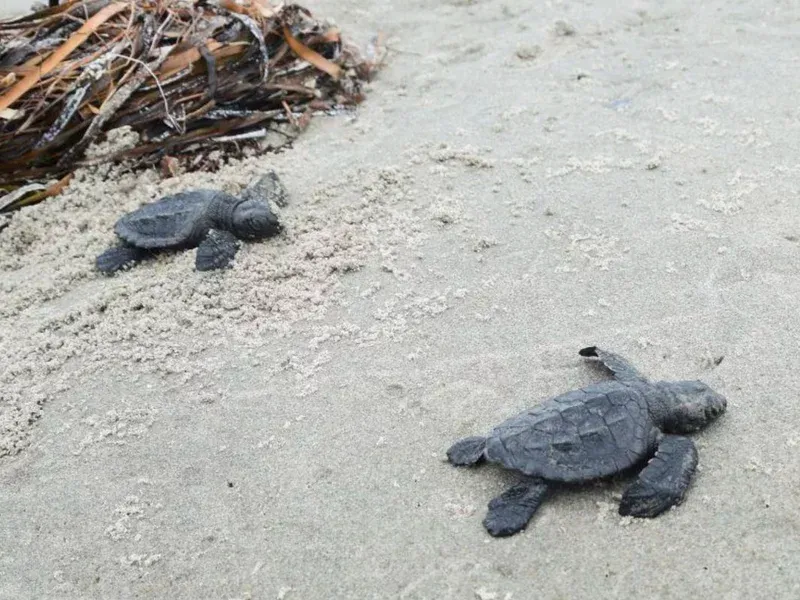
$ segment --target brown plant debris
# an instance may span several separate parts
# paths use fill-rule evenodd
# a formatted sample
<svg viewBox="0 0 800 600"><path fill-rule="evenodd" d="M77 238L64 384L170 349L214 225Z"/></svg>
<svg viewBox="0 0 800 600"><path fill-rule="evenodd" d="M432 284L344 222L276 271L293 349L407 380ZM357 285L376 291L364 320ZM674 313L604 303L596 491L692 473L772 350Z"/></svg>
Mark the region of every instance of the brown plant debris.
<svg viewBox="0 0 800 600"><path fill-rule="evenodd" d="M334 113L363 101L363 86L383 59L374 40L365 53L343 40L337 28L315 19L309 10L296 4L269 5L266 0L72 0L16 18L0 21L0 213L60 193L77 167L108 161L126 160L135 167L156 165L193 170L214 167L205 157L220 148L228 155L240 155L247 147L262 151L275 150L294 139L316 113ZM126 126L138 137L138 143L89 155L85 151L105 133Z"/></svg>

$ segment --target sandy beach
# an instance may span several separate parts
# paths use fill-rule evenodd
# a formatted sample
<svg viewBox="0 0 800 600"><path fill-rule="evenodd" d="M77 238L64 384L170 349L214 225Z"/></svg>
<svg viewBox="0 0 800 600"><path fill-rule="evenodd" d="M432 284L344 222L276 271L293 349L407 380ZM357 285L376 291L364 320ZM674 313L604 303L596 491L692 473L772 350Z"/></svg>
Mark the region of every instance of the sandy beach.
<svg viewBox="0 0 800 600"><path fill-rule="evenodd" d="M800 6L778 2L593 2L315 0L304 3L319 17L330 17L360 46L379 30L387 34L388 59L356 114L317 118L289 150L172 178L107 165L80 171L65 193L0 221L0 598L436 599L519 600L645 598L800 599L800 373L794 351L800 338L800 108L797 103ZM445 461L445 450L460 437L476 434L549 397L604 378L577 351L594 343L623 354L653 379L701 379L728 398L728 413L696 436L700 466L683 504L650 521L618 516L618 500L630 477L560 491L548 499L524 532L508 539L491 539L481 524L488 502L516 478L498 468L456 469ZM277 170L291 197L279 214L287 232L278 238L243 246L233 270L198 274L192 252L168 254L111 278L98 275L92 261L115 240L112 227L122 214L166 194L211 185L235 193L267 167ZM6 15L26 6L6 1Z"/></svg>

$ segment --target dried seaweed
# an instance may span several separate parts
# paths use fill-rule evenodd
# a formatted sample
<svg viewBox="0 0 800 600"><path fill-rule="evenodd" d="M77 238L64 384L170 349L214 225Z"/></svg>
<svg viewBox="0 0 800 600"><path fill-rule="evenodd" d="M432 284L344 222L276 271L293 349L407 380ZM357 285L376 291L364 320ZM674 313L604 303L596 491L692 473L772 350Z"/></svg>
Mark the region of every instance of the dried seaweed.
<svg viewBox="0 0 800 600"><path fill-rule="evenodd" d="M315 114L335 112L355 105L363 100L363 84L381 62L374 42L363 56L358 48L343 41L338 30L314 18L309 10L296 4L269 6L265 0L71 0L15 19L0 21L0 197L0 212L39 201L62 190L78 166L106 161L128 160L135 167L160 165L165 173L173 173L178 164L189 170L207 167L211 148L239 154L248 148L264 151L292 140ZM140 138L136 147L115 149L102 156L87 157L86 149L106 132L127 125ZM282 143L265 141L279 135Z"/></svg>

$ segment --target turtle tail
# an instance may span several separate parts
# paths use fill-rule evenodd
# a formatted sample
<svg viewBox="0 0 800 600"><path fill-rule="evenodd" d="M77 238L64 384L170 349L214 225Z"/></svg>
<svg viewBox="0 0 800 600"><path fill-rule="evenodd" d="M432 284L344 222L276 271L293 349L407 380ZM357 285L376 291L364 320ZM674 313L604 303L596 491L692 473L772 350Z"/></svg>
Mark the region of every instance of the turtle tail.
<svg viewBox="0 0 800 600"><path fill-rule="evenodd" d="M478 464L485 458L486 438L484 437L473 436L462 439L457 442L450 447L447 452L447 456L450 463L456 466L465 466Z"/></svg>

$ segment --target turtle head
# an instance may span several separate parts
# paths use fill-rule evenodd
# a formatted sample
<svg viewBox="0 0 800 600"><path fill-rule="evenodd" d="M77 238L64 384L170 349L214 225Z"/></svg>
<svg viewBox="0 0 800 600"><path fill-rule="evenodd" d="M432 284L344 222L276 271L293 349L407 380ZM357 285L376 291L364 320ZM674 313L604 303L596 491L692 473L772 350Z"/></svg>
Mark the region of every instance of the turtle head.
<svg viewBox="0 0 800 600"><path fill-rule="evenodd" d="M260 239L276 235L283 229L277 218L266 203L253 199L247 199L236 205L232 215L232 223L235 235L245 239Z"/></svg>
<svg viewBox="0 0 800 600"><path fill-rule="evenodd" d="M725 412L727 405L727 399L716 392L703 382L696 380L692 381L664 382L659 385L665 393L668 400L662 424L663 430L669 433L686 433L696 431L704 427Z"/></svg>

